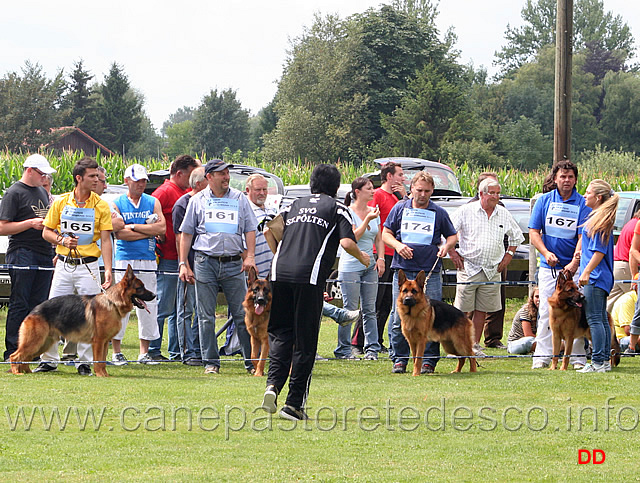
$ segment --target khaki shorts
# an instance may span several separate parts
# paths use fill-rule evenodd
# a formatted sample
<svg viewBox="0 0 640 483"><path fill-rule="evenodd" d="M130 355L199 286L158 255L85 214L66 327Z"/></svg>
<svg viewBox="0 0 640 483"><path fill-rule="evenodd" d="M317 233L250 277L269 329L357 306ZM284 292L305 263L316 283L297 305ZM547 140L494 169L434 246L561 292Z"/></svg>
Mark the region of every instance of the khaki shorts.
<svg viewBox="0 0 640 483"><path fill-rule="evenodd" d="M470 312L476 310L489 313L499 311L502 307L500 291L500 284L485 285L474 284L472 285L457 285L454 306L464 312ZM465 272L457 271L457 282L501 282L501 275L498 271L490 281L482 271L469 278Z"/></svg>

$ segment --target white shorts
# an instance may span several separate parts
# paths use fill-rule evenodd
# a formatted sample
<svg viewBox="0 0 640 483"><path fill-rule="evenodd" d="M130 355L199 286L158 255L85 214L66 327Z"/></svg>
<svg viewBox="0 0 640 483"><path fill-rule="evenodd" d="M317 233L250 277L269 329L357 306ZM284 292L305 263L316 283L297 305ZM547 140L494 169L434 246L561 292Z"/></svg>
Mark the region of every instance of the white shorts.
<svg viewBox="0 0 640 483"><path fill-rule="evenodd" d="M158 304L157 297L154 300L146 302L148 310L135 308L138 320L139 336L139 340L157 340L160 336L157 319L157 308ZM145 270L157 270L157 264L155 260L115 260L114 265L115 276L114 274L115 283L119 282L124 276L127 265L131 265L134 270L138 269ZM140 272L135 274L144 284L146 289L157 294L157 277L155 272ZM130 314L126 314L122 320L122 325L121 329L114 339L119 340L123 340Z"/></svg>

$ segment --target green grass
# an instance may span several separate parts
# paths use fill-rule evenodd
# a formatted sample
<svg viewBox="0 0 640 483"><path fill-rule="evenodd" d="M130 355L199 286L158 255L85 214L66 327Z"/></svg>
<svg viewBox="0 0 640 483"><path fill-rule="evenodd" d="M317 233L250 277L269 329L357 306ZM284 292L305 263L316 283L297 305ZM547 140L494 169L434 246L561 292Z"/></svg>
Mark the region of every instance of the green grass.
<svg viewBox="0 0 640 483"><path fill-rule="evenodd" d="M486 481L571 481L601 479L620 480L632 477L639 452L637 448L639 401L637 394L639 359L623 358L621 366L608 374L580 374L530 370L531 359L504 359L483 361L478 373L449 374L456 362L442 360L433 376L392 375L390 361L320 361L314 369L308 406L312 421L296 426L259 410L265 379L248 376L238 358L223 362L220 376L205 376L202 369L173 363L156 366L109 367L111 379L81 378L72 367L61 366L55 373L14 376L3 371L0 377L2 404L0 411L0 474L3 481L64 480L244 480L403 481L407 480ZM335 345L337 326L333 321L323 320L319 353L329 358ZM577 464L578 449L604 449L607 461L599 466ZM137 357L137 327L133 317L124 342L124 353L131 359ZM90 419L83 431L75 415L76 408L82 421L89 410L105 413L98 430ZM49 418L56 407L63 417L68 410L71 415L64 430L57 420L47 430L41 411ZM28 417L37 410L29 431L21 422L12 431L10 422L21 408ZM509 301L504 333L522 300ZM604 408L609 397L611 407L607 425ZM0 313L2 339L6 309ZM506 352L490 349L488 354L499 355ZM593 413L597 410L597 429L593 423Z"/></svg>

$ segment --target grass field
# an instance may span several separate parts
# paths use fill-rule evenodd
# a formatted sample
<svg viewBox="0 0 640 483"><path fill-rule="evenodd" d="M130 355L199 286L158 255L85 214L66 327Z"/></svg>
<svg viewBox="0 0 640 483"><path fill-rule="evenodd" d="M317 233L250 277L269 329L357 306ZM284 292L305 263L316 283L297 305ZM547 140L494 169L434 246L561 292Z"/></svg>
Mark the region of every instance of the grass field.
<svg viewBox="0 0 640 483"><path fill-rule="evenodd" d="M623 358L621 366L609 374L580 374L530 370L531 359L487 359L476 374L449 374L456 363L452 360L441 361L433 376L392 375L390 361L323 361L316 364L310 393L307 423L293 424L259 410L265 379L248 376L239 360L223 362L220 376L205 376L202 369L171 363L155 366L109 367L110 379L79 377L72 367L60 366L58 372L15 376L2 371L0 378L2 405L0 417L0 478L4 481L66 480L77 481L159 481L250 480L395 481L420 480L457 481L532 481L635 480L640 400L636 394L640 359ZM319 354L330 357L336 341L336 324L327 318L322 324ZM578 465L578 449L600 449L606 453L605 463ZM137 357L137 330L133 316L124 343L124 354L131 359ZM509 301L505 332L522 300ZM6 311L0 311L2 340ZM490 355L503 355L506 351L488 350Z"/></svg>

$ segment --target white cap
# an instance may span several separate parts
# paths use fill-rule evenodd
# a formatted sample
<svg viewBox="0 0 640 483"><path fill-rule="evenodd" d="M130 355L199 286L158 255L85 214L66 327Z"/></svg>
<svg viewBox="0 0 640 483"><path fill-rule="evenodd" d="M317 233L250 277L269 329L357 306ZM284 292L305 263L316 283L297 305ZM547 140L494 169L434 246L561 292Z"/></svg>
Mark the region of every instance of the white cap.
<svg viewBox="0 0 640 483"><path fill-rule="evenodd" d="M133 182L143 179L149 180L147 173L146 168L139 164L134 164L128 167L127 167L124 174L124 178L130 178Z"/></svg>
<svg viewBox="0 0 640 483"><path fill-rule="evenodd" d="M51 167L47 159L43 156L39 154L33 154L27 157L23 165L24 168L35 168L39 170L43 173L48 174L56 173L56 170Z"/></svg>

